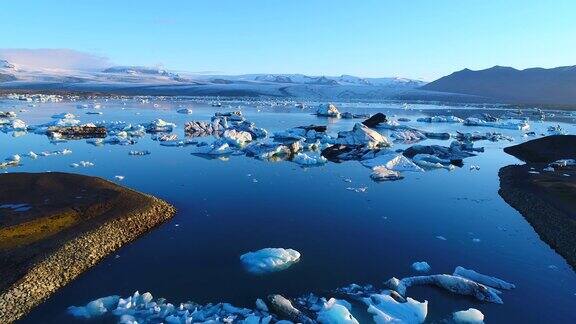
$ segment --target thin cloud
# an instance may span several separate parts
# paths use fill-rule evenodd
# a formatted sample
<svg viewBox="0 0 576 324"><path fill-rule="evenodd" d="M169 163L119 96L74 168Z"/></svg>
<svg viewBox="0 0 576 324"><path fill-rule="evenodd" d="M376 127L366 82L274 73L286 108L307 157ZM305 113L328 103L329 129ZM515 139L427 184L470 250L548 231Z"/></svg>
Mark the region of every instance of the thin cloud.
<svg viewBox="0 0 576 324"><path fill-rule="evenodd" d="M74 70L100 70L104 68L112 66L112 62L107 57L91 53L79 51L71 49L50 49L46 48L34 49L29 49L21 48L17 49L11 48L0 48L0 58L14 64L31 68L61 69Z"/></svg>

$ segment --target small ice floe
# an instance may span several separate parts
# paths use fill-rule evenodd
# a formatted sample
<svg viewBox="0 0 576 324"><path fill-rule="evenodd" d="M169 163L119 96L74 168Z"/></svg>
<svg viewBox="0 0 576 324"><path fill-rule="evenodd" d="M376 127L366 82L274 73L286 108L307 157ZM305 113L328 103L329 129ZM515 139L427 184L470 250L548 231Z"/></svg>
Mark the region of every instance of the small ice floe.
<svg viewBox="0 0 576 324"><path fill-rule="evenodd" d="M104 114L100 111L88 111L84 114L93 115L101 115Z"/></svg>
<svg viewBox="0 0 576 324"><path fill-rule="evenodd" d="M407 143L411 143L423 140L427 138L427 136L423 133L419 131L411 129L406 129L404 130L397 130L393 131L390 137L394 138L395 140L400 141Z"/></svg>
<svg viewBox="0 0 576 324"><path fill-rule="evenodd" d="M482 312L474 308L469 308L468 310L462 311L458 311L453 313L453 319L455 323L462 324L483 324L484 322L484 316Z"/></svg>
<svg viewBox="0 0 576 324"><path fill-rule="evenodd" d="M547 130L549 135L566 135L569 133L563 129L560 125L556 125L554 126L549 126Z"/></svg>
<svg viewBox="0 0 576 324"><path fill-rule="evenodd" d="M529 170L528 173L533 174L540 174L540 172L538 171L533 170Z"/></svg>
<svg viewBox="0 0 576 324"><path fill-rule="evenodd" d="M404 171L419 172L423 172L424 170L402 154L394 153L380 154L373 158L362 160L361 164L367 167L372 168L379 166L382 166L390 170L403 172Z"/></svg>
<svg viewBox="0 0 576 324"><path fill-rule="evenodd" d="M368 298L363 299L364 303L368 305L368 313L372 314L375 323L422 323L425 321L428 311L428 301L420 302L409 297L405 300L398 301L392 297L392 292L384 292L377 294L373 294Z"/></svg>
<svg viewBox="0 0 576 324"><path fill-rule="evenodd" d="M346 190L351 191L353 191L357 193L363 193L367 191L368 187L360 187L356 188L352 187L347 187Z"/></svg>
<svg viewBox="0 0 576 324"><path fill-rule="evenodd" d="M173 130L176 126L174 123L170 123L165 121L161 119L157 119L145 125L144 126L147 132L153 133L164 132L172 132Z"/></svg>
<svg viewBox="0 0 576 324"><path fill-rule="evenodd" d="M178 108L177 113L184 114L191 114L193 113L192 109L186 108L181 108L183 109L179 109Z"/></svg>
<svg viewBox="0 0 576 324"><path fill-rule="evenodd" d="M75 317L78 317L88 319L101 316L107 313L109 313L116 309L120 300L120 296L110 296L106 297L100 298L90 302L84 306L71 306L68 308L68 312Z"/></svg>
<svg viewBox="0 0 576 324"><path fill-rule="evenodd" d="M15 119L11 121L11 129L14 131L26 131L28 127L28 125L23 121L19 119Z"/></svg>
<svg viewBox="0 0 576 324"><path fill-rule="evenodd" d="M426 154L416 154L412 159L413 163L424 169L441 169L452 170L456 167L453 165L451 160L442 159L434 155Z"/></svg>
<svg viewBox="0 0 576 324"><path fill-rule="evenodd" d="M576 166L576 160L574 159L560 159L562 160L558 160L549 164L549 166L556 168L563 168L569 166Z"/></svg>
<svg viewBox="0 0 576 324"><path fill-rule="evenodd" d="M404 178L399 172L395 171L389 169L384 166L377 166L373 168L372 167L371 179L377 182L389 181L393 181L400 180Z"/></svg>
<svg viewBox="0 0 576 324"><path fill-rule="evenodd" d="M327 161L326 157L320 156L311 156L305 153L297 153L292 159L292 161L302 166L316 166L325 164Z"/></svg>
<svg viewBox="0 0 576 324"><path fill-rule="evenodd" d="M334 104L330 103L328 104L320 105L317 109L316 114L317 116L338 118L340 117L340 113L336 106Z"/></svg>
<svg viewBox="0 0 576 324"><path fill-rule="evenodd" d="M369 128L361 123L356 123L351 131L342 131L338 133L338 137L333 141L337 144L356 146L364 146L369 148L388 147L392 146L392 143L385 137L376 131Z"/></svg>
<svg viewBox="0 0 576 324"><path fill-rule="evenodd" d="M240 256L240 259L247 271L256 274L262 274L284 270L300 260L301 254L297 251L292 249L276 248L266 248L253 252L249 252Z"/></svg>
<svg viewBox="0 0 576 324"><path fill-rule="evenodd" d="M80 167L90 167L94 166L94 163L87 161L81 161L77 163L72 163L70 166L75 168Z"/></svg>
<svg viewBox="0 0 576 324"><path fill-rule="evenodd" d="M480 166L476 165L471 165L470 167L470 171L478 171L480 170Z"/></svg>
<svg viewBox="0 0 576 324"><path fill-rule="evenodd" d="M51 118L56 119L73 119L77 117L74 114L70 113L59 113L61 114L56 114L51 116Z"/></svg>
<svg viewBox="0 0 576 324"><path fill-rule="evenodd" d="M228 143L222 140L218 140L211 144L203 142L192 148L191 152L192 154L209 155L223 155L232 154L234 151L229 145Z"/></svg>
<svg viewBox="0 0 576 324"><path fill-rule="evenodd" d="M473 237L472 242L476 243L480 243L481 241L482 240L478 238L474 238Z"/></svg>
<svg viewBox="0 0 576 324"><path fill-rule="evenodd" d="M515 285L498 278L485 275L478 273L473 270L466 269L460 266L458 266L455 270L453 274L457 276L463 277L494 288L501 289L509 290L515 288Z"/></svg>
<svg viewBox="0 0 576 324"><path fill-rule="evenodd" d="M412 268L416 271L421 272L426 272L430 271L431 267L430 266L427 262L423 261L419 262L415 262L412 264Z"/></svg>
<svg viewBox="0 0 576 324"><path fill-rule="evenodd" d="M118 175L114 176L115 179L119 181L123 181L125 178L126 177L121 175Z"/></svg>
<svg viewBox="0 0 576 324"><path fill-rule="evenodd" d="M544 168L543 167L542 171L547 172L554 172L555 170L553 167L549 166Z"/></svg>
<svg viewBox="0 0 576 324"><path fill-rule="evenodd" d="M430 116L432 117L428 117L418 118L417 120L418 122L435 123L462 123L465 121L464 120L458 117L454 116Z"/></svg>
<svg viewBox="0 0 576 324"><path fill-rule="evenodd" d="M223 137L227 142L230 145L237 147L243 147L247 144L253 140L252 136L249 132L234 130L236 129L229 129L225 131L224 130Z"/></svg>
<svg viewBox="0 0 576 324"><path fill-rule="evenodd" d="M354 318L350 312L351 306L348 302L331 298L324 304L324 307L318 312L317 321L321 324L359 324L359 322Z"/></svg>
<svg viewBox="0 0 576 324"><path fill-rule="evenodd" d="M139 151L135 150L131 150L133 151L129 151L129 155L135 156L139 156L150 155L151 153L150 151L146 150Z"/></svg>
<svg viewBox="0 0 576 324"><path fill-rule="evenodd" d="M441 235L435 237L440 240L444 241L448 240L443 236L439 236Z"/></svg>
<svg viewBox="0 0 576 324"><path fill-rule="evenodd" d="M10 209L15 212L24 212L29 210L32 208L29 204L23 203L19 203L21 204L2 204L0 205L0 209Z"/></svg>
<svg viewBox="0 0 576 324"><path fill-rule="evenodd" d="M479 126L499 128L505 129L520 130L525 131L529 130L530 126L526 121L522 121L506 120L506 121L498 119L492 120L486 120L474 117L469 117L464 121L464 125L469 126Z"/></svg>

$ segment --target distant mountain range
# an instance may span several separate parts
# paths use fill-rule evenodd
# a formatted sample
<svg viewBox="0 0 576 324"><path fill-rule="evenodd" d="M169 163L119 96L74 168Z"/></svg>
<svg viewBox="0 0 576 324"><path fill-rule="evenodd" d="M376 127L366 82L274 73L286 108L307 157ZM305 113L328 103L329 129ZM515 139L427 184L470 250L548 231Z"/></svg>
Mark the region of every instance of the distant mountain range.
<svg viewBox="0 0 576 324"><path fill-rule="evenodd" d="M488 69L476 71L465 69L451 74L429 83L418 80L393 77L387 78L363 78L349 75L333 76L309 76L300 74L203 75L171 72L160 68L136 66L117 66L95 71L30 68L11 63L5 60L0 60L0 89L11 90L30 90L109 93L131 95L251 96L267 96L319 100L383 100L388 99L485 103L544 104L576 105L576 66L547 69L539 68L520 70L509 67L496 66Z"/></svg>
<svg viewBox="0 0 576 324"><path fill-rule="evenodd" d="M547 69L541 68L534 68L519 70L509 67L496 66L488 69L476 71L465 69L449 75L420 87L424 90L464 94L497 99L502 102L513 103L538 104L553 104L576 105L576 66L570 66Z"/></svg>
<svg viewBox="0 0 576 324"><path fill-rule="evenodd" d="M374 100L392 97L418 88L426 83L422 81L402 78L362 78L350 75L332 76L309 76L301 74L258 74L236 75L207 75L181 74L153 67L128 66L117 66L98 71L79 71L51 69L32 69L0 60L0 89L20 89L78 91L93 92L106 92L131 95L203 95L226 96L268 96L331 100L363 99Z"/></svg>

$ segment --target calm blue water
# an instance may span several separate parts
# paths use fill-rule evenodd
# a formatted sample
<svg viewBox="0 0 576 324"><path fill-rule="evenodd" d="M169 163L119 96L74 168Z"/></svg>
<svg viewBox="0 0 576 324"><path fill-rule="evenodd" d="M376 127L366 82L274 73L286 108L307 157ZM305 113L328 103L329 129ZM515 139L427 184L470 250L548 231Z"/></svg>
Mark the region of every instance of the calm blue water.
<svg viewBox="0 0 576 324"><path fill-rule="evenodd" d="M136 290L147 291L176 303L191 300L201 303L226 301L241 306L252 306L255 299L274 292L294 297L307 292L323 292L352 283L380 283L394 276L399 278L415 274L410 267L414 261L427 261L432 267L431 273L450 273L459 265L515 283L517 288L503 294L504 305L487 304L431 288L412 288L407 293L418 301L429 300L429 322L447 318L454 311L475 307L485 314L487 322L516 323L538 322L561 323L575 322L576 276L564 260L542 241L522 216L499 197L498 169L518 161L501 151L509 142L478 142L477 146L486 146L486 152L465 160L465 167L450 172L443 170L420 173L406 173L403 181L376 183L369 180L370 170L355 161L306 169L289 162L268 163L243 156L232 156L226 161L193 156L187 147L162 147L148 135L132 146L92 146L81 140L52 145L46 136L31 134L18 137L0 132L0 157L49 150L72 149L71 155L43 157L33 160L23 157L23 165L6 172L65 171L97 176L114 181L116 175L126 176L121 184L160 197L175 205L179 211L173 219L135 242L122 248L60 291L21 322L61 323L74 321L65 311L69 305L82 305L98 297L116 294L127 296ZM87 115L73 103L44 103L32 108L21 102L4 100L0 104L0 110L29 109L18 116L29 124L49 123L53 114L72 111L83 122L98 120L118 120L141 123L160 118L178 124L176 132L183 138L183 124L189 120L208 120L216 109L206 104L159 102L159 108L133 101L103 101L102 115ZM271 132L308 124L328 124L330 133L350 129L355 121L323 119L293 108L244 106L245 117ZM240 254L265 247L294 248L302 253L302 260L287 270L265 276L253 276L244 271L239 261ZM457 126L467 131L494 131L498 130L439 124L435 125L416 123L415 118L446 107L419 106L407 111L391 104L365 106L359 104L343 110L412 117L410 124L428 130L455 132ZM83 160L93 162L95 167L71 168L69 164ZM175 110L181 104L195 111L192 115L177 114ZM129 150L151 150L150 156L128 156ZM500 130L516 138L516 143L525 140L519 131ZM532 130L543 132L550 123L532 123ZM349 191L346 187L368 187L364 193ZM469 164L480 165L480 171L468 171ZM426 141L420 144L439 143L449 146L449 141ZM562 124L572 134L576 133L574 125ZM467 114L465 110L451 109L453 114ZM446 241L436 239L438 235L445 236Z"/></svg>

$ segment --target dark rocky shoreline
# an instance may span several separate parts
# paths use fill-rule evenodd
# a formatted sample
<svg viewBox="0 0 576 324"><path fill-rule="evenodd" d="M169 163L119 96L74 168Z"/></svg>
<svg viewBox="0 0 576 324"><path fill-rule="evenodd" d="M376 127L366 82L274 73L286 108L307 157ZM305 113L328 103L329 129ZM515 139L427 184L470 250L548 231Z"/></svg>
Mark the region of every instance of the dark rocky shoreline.
<svg viewBox="0 0 576 324"><path fill-rule="evenodd" d="M576 159L576 136L564 135L555 135L534 140L521 144L505 148L504 151L527 163L523 165L512 165L501 168L499 172L500 182L499 194L508 204L520 212L532 226L543 241L549 245L571 265L576 270L576 165L559 166L553 167L555 161L562 159Z"/></svg>
<svg viewBox="0 0 576 324"><path fill-rule="evenodd" d="M14 201L18 195L22 196L21 201L29 203L33 206L30 212L15 216L9 212L0 223L0 231L3 231L4 241L0 238L0 272L2 279L0 286L0 323L8 323L16 321L59 289L102 260L106 256L172 217L175 212L174 207L159 199L117 185L99 178L63 173L16 173L0 175L0 205L7 199ZM49 227L50 222L61 219L73 219L67 226L59 225L58 232L45 234L33 232L37 238L16 244L18 236L10 239L11 233L39 220L46 222L42 228ZM69 195L77 195L80 190L87 198L85 204L73 202L74 207L64 206L66 200L55 201L48 206L34 207L39 199L46 196L62 196L67 200Z"/></svg>

